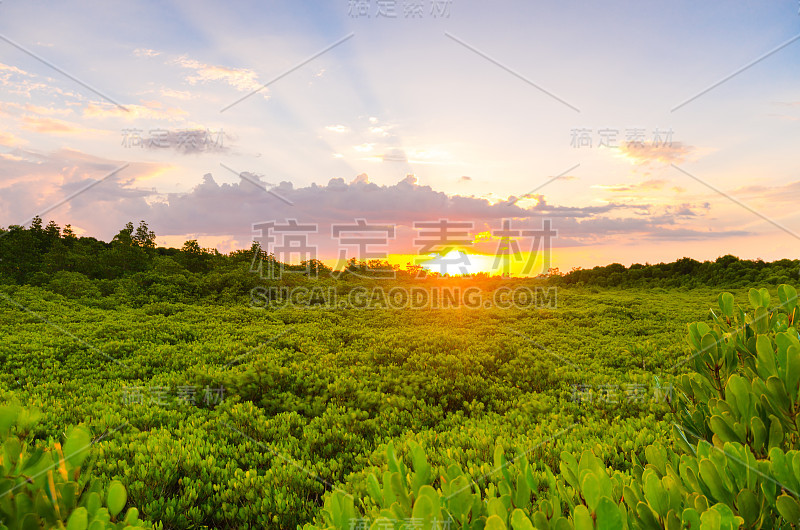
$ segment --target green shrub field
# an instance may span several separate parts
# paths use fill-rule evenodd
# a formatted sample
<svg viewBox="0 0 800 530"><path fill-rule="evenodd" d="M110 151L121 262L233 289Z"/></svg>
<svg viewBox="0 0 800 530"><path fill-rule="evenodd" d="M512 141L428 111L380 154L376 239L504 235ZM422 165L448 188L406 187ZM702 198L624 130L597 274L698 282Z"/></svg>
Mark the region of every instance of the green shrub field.
<svg viewBox="0 0 800 530"><path fill-rule="evenodd" d="M92 442L81 479L70 481L84 506L92 491L123 485L128 510L110 509L112 522L124 512L163 528L334 527L399 528L437 517L442 526L469 528L592 527L677 528L697 520L743 518L752 527L770 528L800 512L792 468L777 470L775 462L792 459L798 434L793 415L798 378L782 380L782 363L795 362L797 335L792 311L752 308L746 291L718 299L712 290L669 291L639 290L589 292L580 288L560 289L558 309L323 310L295 307L262 309L233 304L189 304L158 302L137 307L102 308L33 286L3 288L2 399L7 402L2 427L12 433L5 442L4 490L24 483L25 468L11 467L21 453L51 455L36 467L52 461L71 426L79 425ZM45 519L37 495L55 504L48 482L33 482L0 498L0 508L9 528L23 527L25 507ZM739 483L735 458L755 463L746 483ZM747 512L743 512L743 484L749 485ZM720 343L686 362L690 355L721 339ZM22 404L21 421L6 420ZM62 505L63 520L75 502ZM706 477L710 465L720 483ZM739 391L750 404L738 406Z"/></svg>
<svg viewBox="0 0 800 530"><path fill-rule="evenodd" d="M235 528L436 529L795 528L800 524L800 459L799 444L800 340L795 289L785 284L760 288L593 286L557 280L557 305L550 307L473 307L394 309L248 303L250 258L191 272L193 262L131 245L146 265L111 278L98 278L74 270L38 271L0 284L0 528ZM475 278L428 278L413 285L477 285L495 291L511 279ZM305 282L352 288L353 279L301 279ZM394 286L412 285L412 280L400 278Z"/></svg>

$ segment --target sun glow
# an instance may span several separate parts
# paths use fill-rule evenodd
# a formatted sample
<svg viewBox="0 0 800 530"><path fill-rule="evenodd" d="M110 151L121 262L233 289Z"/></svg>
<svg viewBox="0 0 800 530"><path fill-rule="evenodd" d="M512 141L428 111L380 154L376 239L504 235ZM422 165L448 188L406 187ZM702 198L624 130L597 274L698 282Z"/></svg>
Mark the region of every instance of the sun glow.
<svg viewBox="0 0 800 530"><path fill-rule="evenodd" d="M491 276L500 275L506 275L519 277L536 276L546 273L550 267L560 266L552 260L556 258L552 254L549 260L545 260L545 256L541 252L534 256L529 252L524 251L516 255L497 255L490 253L469 252L459 249L453 249L444 255L434 254L425 255L403 254L390 254L386 260L392 265L404 268L410 265L417 265L433 273L448 274L452 276L457 275L486 273Z"/></svg>
<svg viewBox="0 0 800 530"><path fill-rule="evenodd" d="M476 254L470 254L463 251L454 249L443 256L437 255L422 264L423 268L432 272L438 272L442 274L456 275L463 274L474 274L483 272L492 273L494 257L492 256Z"/></svg>

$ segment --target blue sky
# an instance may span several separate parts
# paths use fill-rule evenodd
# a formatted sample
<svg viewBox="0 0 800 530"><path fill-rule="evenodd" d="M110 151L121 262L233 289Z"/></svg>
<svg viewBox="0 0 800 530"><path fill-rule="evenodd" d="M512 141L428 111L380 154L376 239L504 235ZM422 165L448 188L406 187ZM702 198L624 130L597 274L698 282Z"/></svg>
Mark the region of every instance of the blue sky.
<svg viewBox="0 0 800 530"><path fill-rule="evenodd" d="M424 1L422 17L404 17L404 0L396 1L396 18L377 17L378 0L369 1L369 17L355 17L351 2L239 2L229 5L207 2L3 2L0 6L0 35L100 92L101 96L0 39L0 225L18 224L124 164L131 164L118 174L45 216L107 240L128 220L148 219L163 243L178 245L189 237L224 250L247 246L255 222L293 217L325 226L361 217L409 228L416 221L449 217L474 220L477 232L491 231L504 216L535 224L547 216L559 230L554 261L564 268L618 262L672 260L687 255L704 260L728 253L767 259L785 257L800 233L800 178L796 156L800 122L800 41L795 41L675 111L671 109L800 33L797 2L482 2L459 0L438 3L448 16L433 16L431 0ZM188 151L180 147L135 148L122 145L138 129L145 138L154 130L169 132L172 143L183 130L224 131L222 145ZM350 34L349 39L230 108L224 108ZM259 180L266 186L279 185L292 207L252 185ZM577 129L587 129L592 147L574 145ZM543 186L509 211L497 206ZM637 128L644 145L628 147L625 137ZM408 239L398 239L390 251L409 255ZM653 145L655 130L672 132L662 145ZM617 140L599 148L603 130ZM125 113L104 98L124 105Z"/></svg>

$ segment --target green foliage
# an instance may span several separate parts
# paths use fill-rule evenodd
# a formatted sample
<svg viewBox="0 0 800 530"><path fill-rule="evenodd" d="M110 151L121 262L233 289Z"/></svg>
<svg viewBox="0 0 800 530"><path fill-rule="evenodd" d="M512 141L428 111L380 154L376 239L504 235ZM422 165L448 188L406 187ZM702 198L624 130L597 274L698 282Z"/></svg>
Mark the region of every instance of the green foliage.
<svg viewBox="0 0 800 530"><path fill-rule="evenodd" d="M339 490L327 495L324 508L316 523L305 528L351 529L355 520L369 528L402 528L410 520L423 520L426 528L472 528L679 529L791 528L800 523L800 430L796 419L800 410L800 337L796 325L797 309L796 290L785 284L778 288L779 305L770 309L770 294L765 288L748 292L749 309L736 306L734 297L726 292L718 297L719 314L712 310L712 325L700 322L689 325L688 340L691 372L680 376L678 396L674 403L681 424L674 424L672 447L657 443L647 446L641 456L632 455L632 468L627 472L611 468L595 454L599 449L583 451L579 459L567 450L561 454L558 477L544 464L544 481L539 479L524 450L518 450L508 459L500 442L496 445L492 472L499 477L483 487L453 463L434 479L422 449L414 441L407 444L413 468L406 469L391 443L386 447L387 468L382 475L371 474L367 481L368 497L355 502Z"/></svg>
<svg viewBox="0 0 800 530"><path fill-rule="evenodd" d="M659 528L789 528L800 519L800 451L797 419L800 395L800 342L796 291L788 285L718 294L698 285L749 285L761 278L783 278L797 262L760 263L724 257L711 264L684 259L672 264L553 274L547 281L560 285L557 310L391 310L313 309L268 304L264 311L242 305L252 288L266 282L251 271L260 262L276 264L257 247L223 256L189 241L182 249L155 248L155 235L144 225L127 227L109 244L38 222L29 229L14 227L0 237L0 276L10 284L1 288L0 400L18 399L45 413L34 423L27 412L0 416L0 433L4 429L1 488L20 486L0 502L4 526L121 527L145 518L169 528L359 528L444 527L508 529ZM314 275L297 274L269 285L319 286L343 292L369 283L370 266L352 261L340 276L319 263L310 263ZM487 291L525 280L426 278L428 286L478 283ZM693 291L654 288L609 291L594 286L695 286ZM32 470L48 461L63 463L66 479L58 466L28 482ZM203 393L212 387L224 389L225 399L209 403ZM641 385L647 389L646 399L626 399L626 392ZM679 322L689 322L686 352L681 351ZM61 449L64 424L85 424L71 431ZM94 439L88 432L101 434L88 457L81 450ZM580 384L595 391L593 400L575 390ZM398 287L417 281L399 273ZM617 392L615 399L600 397L609 387ZM653 399L671 387L672 399ZM133 387L143 392L139 401L130 399ZM716 304L711 313L701 311L702 304ZM151 389L165 389L157 402Z"/></svg>
<svg viewBox="0 0 800 530"><path fill-rule="evenodd" d="M415 469L408 444L413 441L424 447L434 489L452 463L461 468L465 480L485 491L502 473L492 473L495 442L500 436L509 448L527 449L531 472L542 485L547 481L545 465L557 472L562 451L578 454L591 447L606 464L629 470L631 456L669 433L668 407L652 398L651 375L622 353L624 346L646 336L652 345L647 367L667 367L682 357L669 347L681 338L681 331L668 323L704 317L692 299L716 300L715 293L646 293L588 294L580 290L559 292L559 310L465 310L411 311L305 310L300 308L252 309L240 305L160 301L100 308L81 299L68 299L44 289L25 286L0 290L7 297L46 318L53 326L1 299L0 316L5 325L0 346L0 401L15 397L45 413L31 434L36 439L58 438L65 424L83 423L96 434L109 433L94 445L92 474L105 485L117 479L126 485L128 502L139 510L140 518L163 523L165 528L296 528L320 515L326 492L340 487L360 499L367 497L367 476L386 463L386 445L392 441L406 469ZM639 401L628 401L621 387L615 403L574 401L572 388L580 381L592 386L647 384L647 394ZM223 388L224 398L215 403L205 400L205 388ZM159 258L165 272L186 278L167 257ZM586 368L577 372L571 362Z"/></svg>
<svg viewBox="0 0 800 530"><path fill-rule="evenodd" d="M63 445L55 442L50 449L29 445L28 435L38 419L38 415L14 405L0 407L0 440L3 450L0 454L0 529L7 530L37 528L66 528L70 530L152 528L151 524L139 520L137 509L132 507L121 515L127 503L126 490L120 481L112 481L105 494L99 481L89 484L81 468L89 455L92 442L90 434L81 426L70 430Z"/></svg>
<svg viewBox="0 0 800 530"><path fill-rule="evenodd" d="M76 272L66 271L57 271L49 280L48 287L51 291L69 298L99 298L101 294L97 285L84 275Z"/></svg>
<svg viewBox="0 0 800 530"><path fill-rule="evenodd" d="M181 249L156 247L156 235L143 220L136 226L130 222L107 243L91 237L77 237L69 225L62 229L51 220L46 226L38 216L27 229L21 226L11 226L0 232L0 283L48 286L52 275L62 271L84 275L110 300L98 305L139 304L155 301L197 301L204 299L226 302L242 301L256 285L319 286L322 279L324 288L349 289L373 277L384 278L387 271L406 282L423 277L422 266L409 264L404 268L379 260L360 261L352 256L341 271L335 271L316 259L304 261L299 265L282 264L254 243L250 249L234 251L224 256L214 249L203 249L196 240L186 241ZM800 261L785 259L770 263L744 260L728 255L713 261L700 262L687 258L668 263L624 266L618 263L591 269L575 269L565 275L552 268L546 277L531 283L562 286L643 288L666 287L697 288L707 286L743 287L755 284L776 285L796 280ZM158 258L168 258L180 268L174 273L183 276L178 284L170 283L171 278L160 274ZM471 276L484 284L507 285L509 280L480 273ZM52 284L53 291L72 297L74 289L59 280ZM269 277L279 269L285 272L280 282L258 280ZM440 274L427 272L427 278L439 278ZM73 285L80 280L73 276ZM92 291L87 297L96 297Z"/></svg>
<svg viewBox="0 0 800 530"><path fill-rule="evenodd" d="M779 284L797 280L797 272L800 267L800 261L785 259L769 263L759 260L741 260L735 256L727 255L718 258L714 261L699 262L689 258L683 258L671 263L647 264L634 264L628 267L618 264L599 266L589 269L575 269L564 275L551 277L551 282L561 285L570 285L612 287L681 287L694 288L702 286L715 286L733 288L741 288L756 284L777 286Z"/></svg>

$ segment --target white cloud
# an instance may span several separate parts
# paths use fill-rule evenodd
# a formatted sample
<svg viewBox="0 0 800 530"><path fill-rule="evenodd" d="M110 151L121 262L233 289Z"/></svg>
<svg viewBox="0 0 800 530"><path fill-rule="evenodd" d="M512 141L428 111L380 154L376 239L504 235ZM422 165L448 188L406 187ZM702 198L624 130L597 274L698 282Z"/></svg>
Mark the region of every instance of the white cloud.
<svg viewBox="0 0 800 530"><path fill-rule="evenodd" d="M160 52L151 49L143 48L138 48L133 51L134 55L141 57L154 57L160 55Z"/></svg>
<svg viewBox="0 0 800 530"><path fill-rule="evenodd" d="M186 75L185 80L191 84L204 83L211 81L220 81L224 82L240 91L249 92L261 89L263 84L258 81L258 76L256 72L250 69L229 67L220 65L213 65L207 64L182 56L175 60L175 64L187 69L193 70L194 74Z"/></svg>

